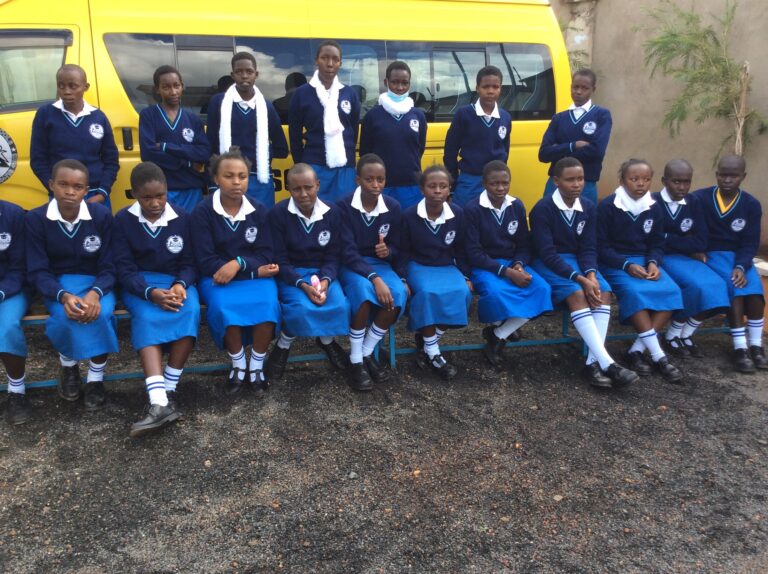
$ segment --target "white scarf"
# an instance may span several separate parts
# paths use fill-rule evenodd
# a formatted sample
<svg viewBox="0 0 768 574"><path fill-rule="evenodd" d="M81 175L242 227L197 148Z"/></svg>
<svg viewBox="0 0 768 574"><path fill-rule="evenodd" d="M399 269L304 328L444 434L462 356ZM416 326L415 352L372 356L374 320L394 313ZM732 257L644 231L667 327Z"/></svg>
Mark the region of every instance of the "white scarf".
<svg viewBox="0 0 768 574"><path fill-rule="evenodd" d="M255 103L256 123L256 140L255 144L256 156L256 168L257 180L263 184L268 183L271 174L269 164L269 141L268 118L266 101L259 89L254 85L255 94L253 98ZM219 153L226 153L232 144L231 123L232 108L235 101L235 97L238 93L234 83L225 93L221 104L219 136Z"/></svg>
<svg viewBox="0 0 768 574"><path fill-rule="evenodd" d="M408 97L399 102L392 100L387 92L386 92L379 95L378 102L384 109L388 113L394 116L402 116L409 112L414 106L414 102L412 98Z"/></svg>
<svg viewBox="0 0 768 574"><path fill-rule="evenodd" d="M343 85L336 76L329 90L326 90L319 78L317 69L308 83L315 89L318 98L324 109L323 122L325 141L326 165L331 168L344 167L347 163L347 158L343 135L344 127L340 120L338 111L339 93Z"/></svg>
<svg viewBox="0 0 768 574"><path fill-rule="evenodd" d="M630 212L635 218L643 212L649 209L655 202L652 198L649 190L644 196L637 200L632 199L623 186L619 186L615 191L614 205L623 211Z"/></svg>

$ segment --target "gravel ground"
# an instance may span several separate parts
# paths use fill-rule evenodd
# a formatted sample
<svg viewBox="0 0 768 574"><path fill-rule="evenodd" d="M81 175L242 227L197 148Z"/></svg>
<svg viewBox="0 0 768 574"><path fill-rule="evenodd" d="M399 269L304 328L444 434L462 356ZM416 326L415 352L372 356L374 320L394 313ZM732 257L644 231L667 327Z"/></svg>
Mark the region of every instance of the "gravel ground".
<svg viewBox="0 0 768 574"><path fill-rule="evenodd" d="M186 419L157 436L129 440L127 430L140 412L145 397L138 381L109 382L110 404L102 413L85 414L80 405L64 404L51 389L31 391L35 420L17 429L0 422L0 570L4 572L297 572L302 573L505 572L765 572L768 568L768 374L736 375L728 367L729 337L717 334L699 337L709 357L680 364L688 375L684 386L673 386L651 376L622 393L595 393L573 373L580 356L574 346L507 349L510 372L498 375L485 367L480 352L452 353L461 375L448 384L418 370L408 356L398 362L399 381L378 387L370 395L356 395L323 363L292 363L284 379L261 401L250 393L228 401L216 391L222 374L184 376L180 391ZM32 330L31 378L53 377L52 353L39 328ZM525 329L527 338L557 334L559 317L548 317ZM125 352L110 362L112 372L137 368L133 354ZM194 362L223 360L204 337ZM447 344L478 340L478 328L449 333ZM618 355L627 344L613 341L608 347ZM128 325L121 324L121 339L126 340Z"/></svg>

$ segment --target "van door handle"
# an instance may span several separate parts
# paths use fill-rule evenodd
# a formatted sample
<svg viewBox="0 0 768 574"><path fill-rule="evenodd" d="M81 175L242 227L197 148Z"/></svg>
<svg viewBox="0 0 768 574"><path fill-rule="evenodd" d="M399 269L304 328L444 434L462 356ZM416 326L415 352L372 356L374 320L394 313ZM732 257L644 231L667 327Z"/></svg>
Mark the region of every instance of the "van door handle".
<svg viewBox="0 0 768 574"><path fill-rule="evenodd" d="M131 127L123 127L122 130L123 146L125 151L131 151L134 149L132 131Z"/></svg>

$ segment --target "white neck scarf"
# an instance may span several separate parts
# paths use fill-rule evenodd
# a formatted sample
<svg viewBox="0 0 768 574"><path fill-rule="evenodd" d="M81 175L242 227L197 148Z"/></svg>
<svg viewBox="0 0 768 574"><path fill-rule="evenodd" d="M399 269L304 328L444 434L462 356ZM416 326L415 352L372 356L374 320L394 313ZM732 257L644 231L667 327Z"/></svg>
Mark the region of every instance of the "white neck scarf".
<svg viewBox="0 0 768 574"><path fill-rule="evenodd" d="M409 112L414 106L414 102L412 98L408 97L399 102L392 100L389 96L388 91L379 95L378 102L384 109L385 111L394 116L402 116Z"/></svg>
<svg viewBox="0 0 768 574"><path fill-rule="evenodd" d="M255 94L252 100L255 102L256 122L256 168L257 180L263 184L268 183L270 178L269 159L269 142L268 119L266 101L259 89L254 85ZM219 153L226 153L232 144L231 121L233 103L238 100L242 101L234 84L225 92L221 105L219 136Z"/></svg>
<svg viewBox="0 0 768 574"><path fill-rule="evenodd" d="M344 145L343 134L344 127L340 120L338 111L339 93L343 86L336 76L329 90L327 90L319 79L318 71L316 69L309 83L315 90L318 98L324 109L323 122L325 141L326 165L331 168L346 166L347 162L346 150Z"/></svg>
<svg viewBox="0 0 768 574"><path fill-rule="evenodd" d="M636 217L643 212L649 209L656 202L652 199L650 191L646 192L644 196L637 200L632 199L623 186L619 186L615 191L614 205L623 211L631 213L632 215Z"/></svg>

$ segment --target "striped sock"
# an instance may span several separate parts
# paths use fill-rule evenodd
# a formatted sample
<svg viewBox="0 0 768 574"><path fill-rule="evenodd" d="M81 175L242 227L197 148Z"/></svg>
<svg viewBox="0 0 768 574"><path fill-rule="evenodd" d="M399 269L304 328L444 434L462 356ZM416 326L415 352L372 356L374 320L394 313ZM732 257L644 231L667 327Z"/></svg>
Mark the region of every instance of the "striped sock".
<svg viewBox="0 0 768 574"><path fill-rule="evenodd" d="M439 342L444 334L445 334L445 330L443 330L438 327L436 327L436 330L435 335L437 338L437 342Z"/></svg>
<svg viewBox="0 0 768 574"><path fill-rule="evenodd" d="M657 362L666 356L661 347L658 338L657 332L653 328L643 333L639 333L639 337L643 345L648 351L653 361Z"/></svg>
<svg viewBox="0 0 768 574"><path fill-rule="evenodd" d="M246 363L244 348L241 348L236 354L228 353L232 362L232 369L230 372L230 377L236 368L241 370L238 374L238 379L242 381L245 375Z"/></svg>
<svg viewBox="0 0 768 574"><path fill-rule="evenodd" d="M13 379L11 376L7 375L8 384L7 389L9 393L25 394L25 374L18 379Z"/></svg>
<svg viewBox="0 0 768 574"><path fill-rule="evenodd" d="M494 329L494 334L500 339L506 339L513 333L523 325L528 322L528 318L508 318L500 325Z"/></svg>
<svg viewBox="0 0 768 574"><path fill-rule="evenodd" d="M733 342L734 349L747 349L746 329L743 327L738 328L733 328L730 330Z"/></svg>
<svg viewBox="0 0 768 574"><path fill-rule="evenodd" d="M672 321L668 327L665 334L665 340L670 341L675 338L682 338L682 332L686 324L685 322Z"/></svg>
<svg viewBox="0 0 768 574"><path fill-rule="evenodd" d="M149 397L150 404L154 405L167 406L168 404L164 377L160 375L147 377L145 380L146 387Z"/></svg>
<svg viewBox="0 0 768 574"><path fill-rule="evenodd" d="M614 362L605 349L600 333L595 322L591 310L588 308L574 311L570 315L573 324L587 346L594 355L599 364L601 369L605 370Z"/></svg>
<svg viewBox="0 0 768 574"><path fill-rule="evenodd" d="M628 352L631 353L638 352L643 353L645 349L645 347L640 337L638 335L634 341Z"/></svg>
<svg viewBox="0 0 768 574"><path fill-rule="evenodd" d="M249 365L249 378L251 383L256 383L256 371L263 371L264 363L266 356L267 352L261 353L257 352L253 347L251 350Z"/></svg>
<svg viewBox="0 0 768 574"><path fill-rule="evenodd" d="M183 372L183 368L181 369L176 369L168 365L165 367L164 374L164 384L166 392L175 392L181 376Z"/></svg>
<svg viewBox="0 0 768 574"><path fill-rule="evenodd" d="M349 332L350 348L350 362L353 364L358 364L363 362L363 342L365 335L365 329L354 329L350 328Z"/></svg>
<svg viewBox="0 0 768 574"><path fill-rule="evenodd" d="M601 305L600 307L591 310L592 316L599 333L604 347L610 321L611 313L611 309L610 305ZM590 364L597 361L597 357L590 350L588 354L586 364Z"/></svg>
<svg viewBox="0 0 768 574"><path fill-rule="evenodd" d="M439 338L437 334L430 337L424 337L424 351L428 356L431 359L440 354L439 344Z"/></svg>
<svg viewBox="0 0 768 574"><path fill-rule="evenodd" d="M291 346L296 337L287 335L284 330L282 331L279 338L277 342L277 346L282 349L290 349Z"/></svg>
<svg viewBox="0 0 768 574"><path fill-rule="evenodd" d="M98 382L103 382L104 373L107 362L107 360L100 364L93 362L93 360L89 360L89 366L86 380L86 384Z"/></svg>
<svg viewBox="0 0 768 574"><path fill-rule="evenodd" d="M77 365L77 361L66 356L60 353L59 356L60 362L62 366L67 367L72 367Z"/></svg>
<svg viewBox="0 0 768 574"><path fill-rule="evenodd" d="M762 336L764 324L764 318L754 320L748 320L747 333L749 346L755 346L762 347Z"/></svg>
<svg viewBox="0 0 768 574"><path fill-rule="evenodd" d="M364 357L370 356L373 352L376 346L383 338L386 333L386 330L379 327L373 322L366 333L363 343L362 352Z"/></svg>

